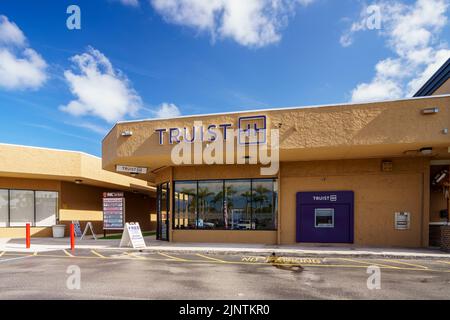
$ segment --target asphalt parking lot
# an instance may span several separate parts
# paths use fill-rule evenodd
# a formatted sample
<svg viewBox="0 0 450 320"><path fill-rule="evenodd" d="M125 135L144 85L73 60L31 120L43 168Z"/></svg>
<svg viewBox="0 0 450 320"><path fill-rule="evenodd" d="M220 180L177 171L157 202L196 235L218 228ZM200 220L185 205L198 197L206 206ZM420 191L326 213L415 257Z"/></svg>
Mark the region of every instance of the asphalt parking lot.
<svg viewBox="0 0 450 320"><path fill-rule="evenodd" d="M28 253L0 252L0 299L220 299L450 299L450 260L438 259L403 260L383 258L275 257L233 255L189 254L177 254L162 252L151 252L79 249L74 251L60 250L43 253ZM79 289L69 285L74 278L73 269L79 270ZM379 272L379 282L371 282L371 288L368 287L368 278L372 276L374 271Z"/></svg>

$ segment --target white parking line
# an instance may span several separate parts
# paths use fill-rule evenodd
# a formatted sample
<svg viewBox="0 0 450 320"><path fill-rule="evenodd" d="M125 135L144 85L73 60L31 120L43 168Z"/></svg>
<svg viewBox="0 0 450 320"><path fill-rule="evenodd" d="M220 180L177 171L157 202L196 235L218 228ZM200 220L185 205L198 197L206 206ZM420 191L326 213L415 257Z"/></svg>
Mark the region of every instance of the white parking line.
<svg viewBox="0 0 450 320"><path fill-rule="evenodd" d="M30 257L32 256L20 256L22 257L17 257L13 258L5 259L0 260L0 263L11 261L25 259Z"/></svg>

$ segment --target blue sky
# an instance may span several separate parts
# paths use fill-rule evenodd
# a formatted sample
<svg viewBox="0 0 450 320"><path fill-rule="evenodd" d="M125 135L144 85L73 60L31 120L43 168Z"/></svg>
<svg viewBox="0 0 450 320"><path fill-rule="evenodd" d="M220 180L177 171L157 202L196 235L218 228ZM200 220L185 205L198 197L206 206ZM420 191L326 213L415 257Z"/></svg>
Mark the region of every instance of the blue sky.
<svg viewBox="0 0 450 320"><path fill-rule="evenodd" d="M189 0L43 0L37 1L15 0L0 0L0 142L84 151L96 155L101 155L101 139L117 120L122 120L245 110L278 107L300 106L390 99L407 97L450 56L447 41L450 37L448 0L381 1L331 0L251 0L245 3L232 0L197 1ZM69 30L66 26L67 6L77 4L81 10L81 30ZM381 18L379 29L376 25L378 14Z"/></svg>

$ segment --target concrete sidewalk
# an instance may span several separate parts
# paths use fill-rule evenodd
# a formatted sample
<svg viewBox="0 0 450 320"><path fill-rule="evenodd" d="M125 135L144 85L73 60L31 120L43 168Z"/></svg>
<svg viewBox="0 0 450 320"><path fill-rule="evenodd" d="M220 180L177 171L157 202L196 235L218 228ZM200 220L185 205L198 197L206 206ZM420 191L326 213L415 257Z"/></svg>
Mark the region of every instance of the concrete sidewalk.
<svg viewBox="0 0 450 320"><path fill-rule="evenodd" d="M388 248L366 248L350 246L334 246L295 245L285 245L279 246L247 244L228 244L194 243L172 243L155 240L154 236L144 238L148 248L142 249L147 251L181 253L199 253L220 254L257 255L266 256L274 253L278 256L307 257L380 257L411 259L418 259L422 258L433 259L450 259L450 253L443 252L438 249L426 249L420 248L416 249ZM69 238L56 239L52 238L32 238L30 250L26 248L24 239L12 239L0 238L0 251L13 252L45 252L70 249ZM76 249L115 250L129 250L132 248L119 248L120 240L90 240L92 239L80 240L76 239Z"/></svg>

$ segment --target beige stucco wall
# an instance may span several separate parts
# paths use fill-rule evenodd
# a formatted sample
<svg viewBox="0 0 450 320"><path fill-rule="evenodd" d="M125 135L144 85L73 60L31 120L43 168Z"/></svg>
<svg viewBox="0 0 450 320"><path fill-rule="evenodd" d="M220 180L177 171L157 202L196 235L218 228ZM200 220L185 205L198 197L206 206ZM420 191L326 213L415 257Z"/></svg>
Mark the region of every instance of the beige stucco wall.
<svg viewBox="0 0 450 320"><path fill-rule="evenodd" d="M15 145L0 144L0 177L7 177L65 181L73 182L77 179L81 179L86 184L97 186L102 186L108 188L118 188L122 190L133 188L140 190L144 190L151 192L153 189L149 187L146 181L107 171L102 169L102 163L100 158L79 152L41 148Z"/></svg>
<svg viewBox="0 0 450 320"><path fill-rule="evenodd" d="M407 159L397 158L393 160L393 172L381 172L381 159L347 160L306 162L285 162L281 164L280 184L279 223L279 241L276 232L267 232L172 230L171 239L178 242L236 242L241 243L296 244L296 192L351 190L355 192L355 245L366 246L417 247L428 246L429 203L427 189L429 160L425 158ZM184 180L227 178L231 179L246 178L260 178L259 166L201 166L177 167L173 168L173 181ZM394 227L394 212L405 211L411 213L411 228L407 231L397 231Z"/></svg>
<svg viewBox="0 0 450 320"><path fill-rule="evenodd" d="M122 164L148 167L152 171L172 164L170 156L173 146L167 143L159 146L158 135L155 130L159 128L192 128L194 121L202 121L204 125L230 123L236 128L239 117L254 115L266 115L268 122L268 128L279 128L280 136L280 161L305 161L347 159L359 159L383 157L402 157L406 151L419 149L423 147L446 148L450 145L450 136L441 133L444 128L450 128L450 97L446 96L354 105L341 105L324 107L269 110L178 118L167 120L153 120L118 123L105 138L103 142L103 169L114 170L115 165ZM439 114L427 116L422 115L421 110L433 107L440 107ZM124 137L120 134L126 130L133 131L132 137ZM151 173L144 178L154 182L155 174Z"/></svg>
<svg viewBox="0 0 450 320"><path fill-rule="evenodd" d="M73 220L79 220L82 228L87 221L93 222L95 232L102 233L103 220L102 203L103 192L111 192L116 190L84 185L79 185L72 183L62 182L61 187L61 199L60 222L68 224ZM126 222L139 222L143 231L151 230L155 230L156 224L151 222L150 215L155 213L155 198L141 194L134 194L129 192L125 192Z"/></svg>
<svg viewBox="0 0 450 320"><path fill-rule="evenodd" d="M59 192L59 219L61 223L68 225L73 220L79 220L83 228L87 221L93 222L94 228L97 233L101 233L103 217L102 208L102 196L103 192L117 191L118 190L88 185L79 185L71 182L40 179L8 178L0 177L0 189L13 189L36 190L55 191ZM139 222L143 230L156 230L156 223L150 219L150 215L155 213L155 198L150 195L136 194L129 192L125 192L126 210L126 221ZM0 228L0 237L15 238L25 238L25 228L16 227L14 228ZM31 236L47 237L51 235L51 228L39 227L31 227ZM68 234L68 228L66 228L66 234Z"/></svg>
<svg viewBox="0 0 450 320"><path fill-rule="evenodd" d="M449 79L441 85L433 94L433 95L437 95L450 94L450 79Z"/></svg>
<svg viewBox="0 0 450 320"><path fill-rule="evenodd" d="M276 236L276 231L239 231L205 230L174 230L172 234L172 242L186 242L209 243L235 243L258 244L276 244L277 234Z"/></svg>
<svg viewBox="0 0 450 320"><path fill-rule="evenodd" d="M281 243L292 244L296 242L296 192L329 191L352 190L355 194L354 219L355 223L354 234L354 244L361 246L386 246L419 247L428 245L428 211L424 203L425 159L393 159L394 171L386 173L381 171L381 159L336 161L297 163L283 163L281 171L281 185L283 199L281 205ZM396 231L394 227L394 212L405 211L411 213L411 229L407 231Z"/></svg>

